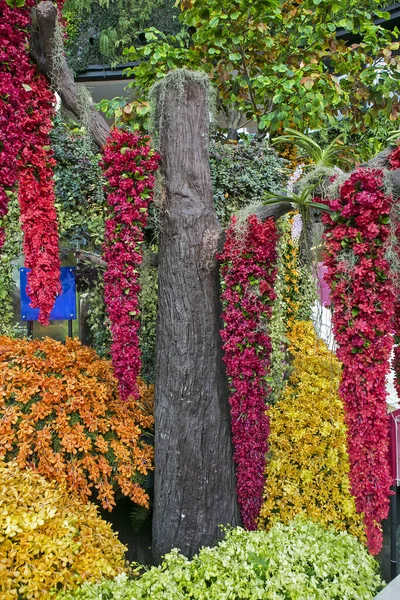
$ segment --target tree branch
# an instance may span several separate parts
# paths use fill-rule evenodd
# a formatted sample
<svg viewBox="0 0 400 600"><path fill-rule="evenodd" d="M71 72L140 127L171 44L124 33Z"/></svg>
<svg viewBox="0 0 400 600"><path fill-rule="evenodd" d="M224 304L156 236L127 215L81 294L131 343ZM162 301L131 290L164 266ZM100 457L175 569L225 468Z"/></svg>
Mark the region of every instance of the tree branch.
<svg viewBox="0 0 400 600"><path fill-rule="evenodd" d="M82 250L76 250L75 253L76 258L96 264L102 267L106 267L107 263L98 255L93 253Z"/></svg>
<svg viewBox="0 0 400 600"><path fill-rule="evenodd" d="M47 0L39 3L34 10L30 46L30 55L44 75L52 82L60 96L64 106L79 118L82 112L78 87L75 83L73 73L69 67L63 53L58 50L56 62L53 58L55 54L55 36L57 21L57 6ZM89 132L99 149L104 145L109 133L110 129L107 123L100 113L91 106L89 121Z"/></svg>
<svg viewBox="0 0 400 600"><path fill-rule="evenodd" d="M261 205L255 208L252 214L255 214L259 220L264 221L272 217L275 221L285 214L293 210L292 205L288 202L282 202L274 205L266 205L268 206ZM226 232L222 231L219 236L217 244L217 254L221 253L224 247L226 239Z"/></svg>

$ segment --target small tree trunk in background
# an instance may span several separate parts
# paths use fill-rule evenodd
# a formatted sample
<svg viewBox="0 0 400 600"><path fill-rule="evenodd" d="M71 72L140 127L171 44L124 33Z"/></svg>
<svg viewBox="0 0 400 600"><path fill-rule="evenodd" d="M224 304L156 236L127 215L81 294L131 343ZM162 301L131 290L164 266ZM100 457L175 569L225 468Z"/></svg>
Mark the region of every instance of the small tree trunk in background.
<svg viewBox="0 0 400 600"><path fill-rule="evenodd" d="M166 189L165 204L162 208L159 259L159 312L157 328L155 401L155 473L153 535L153 555L156 562L173 547L178 547L186 556L192 556L201 546L213 544L221 535L219 524L239 525L240 519L236 495L236 482L232 448L227 383L221 356L219 308L218 270L214 258L220 231L214 206L208 159L208 112L206 104L207 85L185 70L170 74L159 86L156 92L161 155Z"/></svg>
<svg viewBox="0 0 400 600"><path fill-rule="evenodd" d="M82 344L88 346L93 346L93 339L91 331L89 324L88 318L90 310L90 304L88 299L85 294L85 296L80 298L80 305L79 318L80 316L79 325L79 337Z"/></svg>

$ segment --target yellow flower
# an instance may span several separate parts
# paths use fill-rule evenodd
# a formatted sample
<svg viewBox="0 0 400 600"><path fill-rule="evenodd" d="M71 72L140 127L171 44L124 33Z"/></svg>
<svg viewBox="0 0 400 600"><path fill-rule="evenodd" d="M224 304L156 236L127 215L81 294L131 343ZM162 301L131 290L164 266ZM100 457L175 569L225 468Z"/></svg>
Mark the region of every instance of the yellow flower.
<svg viewBox="0 0 400 600"><path fill-rule="evenodd" d="M264 502L259 519L259 527L268 529L278 521L289 523L299 512L327 526L332 525L339 530L347 530L364 542L363 516L356 512L354 499L350 492L349 471L343 403L338 394L340 375L340 363L317 336L311 322L292 322L288 332L289 350L293 358L293 372L281 400L269 410L270 423L269 452L270 457L266 467L266 483L264 491Z"/></svg>

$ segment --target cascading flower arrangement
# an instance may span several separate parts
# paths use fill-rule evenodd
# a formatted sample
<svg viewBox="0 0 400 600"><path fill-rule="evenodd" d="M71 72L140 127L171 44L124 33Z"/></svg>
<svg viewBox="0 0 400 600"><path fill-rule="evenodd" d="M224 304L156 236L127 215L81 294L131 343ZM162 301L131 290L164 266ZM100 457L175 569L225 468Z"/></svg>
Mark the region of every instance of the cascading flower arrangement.
<svg viewBox="0 0 400 600"><path fill-rule="evenodd" d="M8 199L17 182L18 170L18 158L23 146L23 139L21 127L21 119L26 115L27 98L28 92L25 88L26 73L30 72L31 67L28 53L26 49L29 34L28 27L30 21L29 8L34 4L33 0L28 0L23 8L12 8L4 0L0 0L0 37L1 41L0 52L0 218L4 216L7 212ZM4 242L4 228L0 230L0 249Z"/></svg>
<svg viewBox="0 0 400 600"><path fill-rule="evenodd" d="M393 274L393 278L396 289L396 299L394 311L395 312L394 323L395 339L394 337L395 346L392 366L395 374L394 383L398 397L400 397L400 297L399 299L400 286L398 267ZM393 249L398 261L400 260L400 234L399 209L397 206L397 210L392 210L392 237L394 238L392 241L394 247ZM389 170L393 170L400 169L400 140L397 140L397 145L388 157L388 166Z"/></svg>
<svg viewBox="0 0 400 600"><path fill-rule="evenodd" d="M52 126L52 117L54 113L54 97L44 77L38 74L30 61L27 40L30 17L30 9L34 2L27 0L23 7L10 7L4 0L0 0L0 31L2 42L0 54L1 75L0 90L0 180L0 217L6 214L8 197L18 181L19 186L18 193L24 241L25 264L30 270L28 277L28 291L31 301L31 306L40 310L39 321L47 325L55 299L61 290L59 278L60 258L59 260L57 217L54 205L55 197L52 171L54 164L50 147L49 133ZM4 231L0 235L0 248L4 241Z"/></svg>
<svg viewBox="0 0 400 600"><path fill-rule="evenodd" d="M55 208L55 193L53 173L55 162L52 156L49 134L52 127L52 118L54 114L53 96L42 76L37 76L33 71L30 83L30 109L22 124L26 142L19 161L19 188L18 193L23 234L23 250L25 257L25 266L31 270L28 276L28 291L32 306L40 309L39 322L47 325L56 297L61 291L57 216Z"/></svg>
<svg viewBox="0 0 400 600"><path fill-rule="evenodd" d="M270 390L267 382L271 350L271 342L267 330L267 325L272 313L272 303L275 298L274 285L276 275L277 245L278 235L272 218L262 223L252 214L246 222L246 229L243 236L236 233L236 220L234 216L227 233L224 249L220 257L221 262L222 296L224 328L221 333L227 372L229 378L233 444L237 478L237 495L244 526L250 530L256 529L256 522L262 503L264 481L265 455L268 449L269 425L266 400Z"/></svg>
<svg viewBox="0 0 400 600"><path fill-rule="evenodd" d="M340 188L339 197L327 203L333 214L323 216L325 227L327 281L331 288L331 297L333 305L333 323L335 338L339 346L336 354L343 365L342 377L339 392L344 402L347 427L351 490L356 502L357 512L363 513L369 550L375 555L380 551L382 544L381 522L388 514L391 477L388 459L389 427L386 404L385 378L389 368L389 360L392 344L394 301L393 287L389 279L389 265L385 257L385 244L390 233L389 218L391 198L384 193L383 170L358 168Z"/></svg>
<svg viewBox="0 0 400 600"><path fill-rule="evenodd" d="M327 527L332 526L339 530L346 530L366 542L362 515L357 513L354 499L350 492L349 471L349 461L346 444L347 429L345 419L343 402L338 393L341 371L341 366L336 357L318 337L311 321L293 323L287 334L292 371L281 398L269 411L270 424L269 447L271 457L266 465L265 476L264 501L258 521L261 528L269 529L277 522L290 523L299 513Z"/></svg>
<svg viewBox="0 0 400 600"><path fill-rule="evenodd" d="M140 372L141 366L138 332L140 325L138 296L140 291L138 268L142 261L143 229L147 222L149 202L154 184L154 173L158 168L160 156L151 149L149 138L113 128L105 147L101 165L107 182L105 187L111 216L106 220L104 255L107 267L104 277L105 285L105 301L111 324L112 341L111 354L115 374L119 382L121 399L126 400L130 397L138 398L137 378Z"/></svg>
<svg viewBox="0 0 400 600"><path fill-rule="evenodd" d="M396 148L391 152L388 158L389 168L391 170L395 170L400 168L400 139L399 141L398 139Z"/></svg>

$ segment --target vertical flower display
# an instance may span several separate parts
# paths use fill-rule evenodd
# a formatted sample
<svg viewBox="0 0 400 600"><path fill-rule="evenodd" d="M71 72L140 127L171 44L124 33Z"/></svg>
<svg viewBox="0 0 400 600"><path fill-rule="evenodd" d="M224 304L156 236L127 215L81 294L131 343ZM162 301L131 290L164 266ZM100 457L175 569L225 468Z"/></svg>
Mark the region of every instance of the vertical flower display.
<svg viewBox="0 0 400 600"><path fill-rule="evenodd" d="M107 263L107 269L104 277L105 285L105 300L111 324L112 341L111 354L115 374L119 382L121 399L127 400L129 397L138 398L137 378L140 372L141 366L138 330L140 326L138 297L140 289L138 281L139 275L138 268L142 261L143 229L147 223L148 206L154 184L154 173L158 167L160 157L150 147L149 138L116 129L113 129L105 147L101 165L107 182L105 186L110 215L106 221L104 257Z"/></svg>
<svg viewBox="0 0 400 600"><path fill-rule="evenodd" d="M61 291L59 276L60 261L59 257L57 219L54 204L55 199L52 169L54 164L50 147L49 132L51 128L54 109L54 97L44 77L36 73L34 65L30 62L27 40L30 21L30 9L34 2L27 0L23 7L10 7L4 0L0 0L0 35L2 42L0 55L0 217L7 213L7 199L18 182L18 195L20 206L21 222L24 236L23 249L25 256L25 265L31 270L28 276L28 290L32 307L39 309L39 322L47 324L56 297ZM4 241L4 231L0 230L0 248Z"/></svg>
<svg viewBox="0 0 400 600"><path fill-rule="evenodd" d="M395 337L394 339L395 343L393 361L393 368L395 376L394 381L395 388L398 396L400 399L400 279L399 264L397 264L393 274L393 279L395 287L396 296L394 326ZM400 211L399 207L394 205L391 216L392 241L394 254L396 257L396 263L400 263ZM395 148L390 154L388 158L388 166L389 170L393 170L400 169L400 140L398 140Z"/></svg>
<svg viewBox="0 0 400 600"><path fill-rule="evenodd" d="M31 68L28 53L26 49L28 40L29 10L34 1L28 0L23 8L11 8L4 0L0 0L0 151L0 220L7 212L8 199L17 182L18 158L23 146L23 139L21 127L21 119L25 117L27 103L28 91L25 87L26 74ZM4 242L4 228L0 227L0 250Z"/></svg>
<svg viewBox="0 0 400 600"><path fill-rule="evenodd" d="M223 309L222 316L224 327L221 333L227 373L229 380L232 423L232 435L237 477L237 494L243 522L247 529L256 529L256 522L262 503L264 481L265 455L268 449L269 424L266 401L270 390L267 381L269 370L271 343L267 330L267 325L272 313L272 303L275 298L274 285L276 276L277 244L278 235L272 218L262 223L253 215L248 218L243 239L236 236L234 216L228 230L224 249L221 257L222 297Z"/></svg>
<svg viewBox="0 0 400 600"><path fill-rule="evenodd" d="M332 215L324 215L327 254L325 262L327 269L326 280L330 286L333 306L333 323L335 338L339 346L337 356L344 366L339 392L344 402L348 435L348 447L350 463L350 482L358 513L363 513L369 550L375 555L380 551L382 544L381 522L388 514L391 477L388 459L389 427L387 412L385 379L389 368L389 359L392 346L394 299L393 287L389 278L389 265L385 257L385 244L390 233L389 217L391 198L386 195L383 189L383 172L378 169L364 169L360 168L342 185L337 199L328 202Z"/></svg>
<svg viewBox="0 0 400 600"><path fill-rule="evenodd" d="M389 166L388 168L391 170L395 170L400 168L400 140L398 140L396 144L397 144L393 151L390 154L388 158Z"/></svg>
<svg viewBox="0 0 400 600"><path fill-rule="evenodd" d="M32 71L29 86L29 110L22 122L22 126L25 143L19 161L18 170L20 217L23 233L23 250L25 258L25 266L31 270L28 276L28 291L32 306L40 309L39 322L47 324L57 295L61 292L57 216L55 208L55 191L53 173L54 161L50 145L49 133L52 127L52 117L54 113L54 98L43 76L38 76Z"/></svg>

